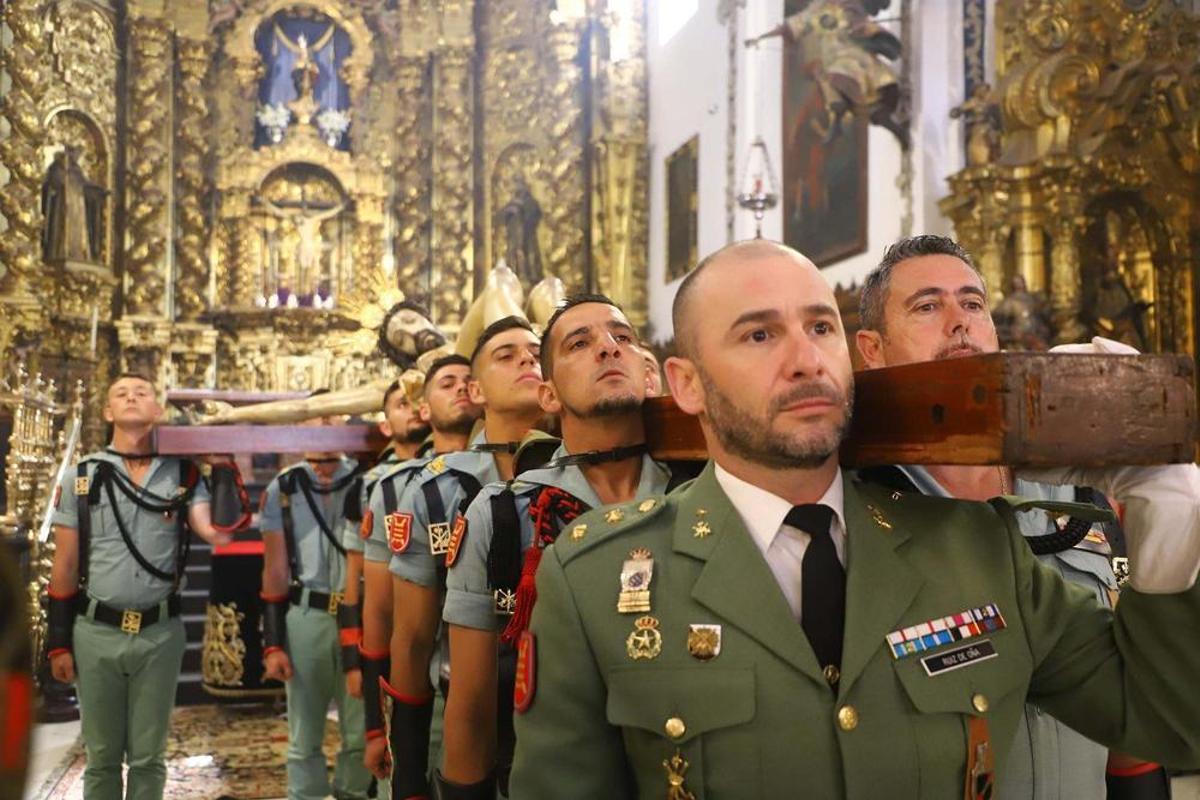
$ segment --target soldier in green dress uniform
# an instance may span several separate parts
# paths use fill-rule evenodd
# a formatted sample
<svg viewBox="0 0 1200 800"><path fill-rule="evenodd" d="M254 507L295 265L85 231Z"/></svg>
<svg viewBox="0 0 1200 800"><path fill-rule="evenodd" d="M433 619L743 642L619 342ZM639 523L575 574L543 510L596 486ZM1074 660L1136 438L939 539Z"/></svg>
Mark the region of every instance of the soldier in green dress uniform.
<svg viewBox="0 0 1200 800"><path fill-rule="evenodd" d="M546 552L538 571L528 709L518 717L512 793L523 800L586 798L892 797L991 797L1028 697L1092 740L1179 768L1200 766L1200 695L1191 686L1200 667L1200 636L1200 477L1193 465L1057 472L1056 482L1092 485L1125 504L1131 578L1115 613L1035 559L1020 532L1018 513L1030 505L1013 497L982 503L904 493L857 482L838 468L837 454L852 408L853 375L834 295L811 262L780 244L758 241L733 245L707 258L685 279L674 302L674 329L681 356L667 361L667 378L681 410L698 415L712 460L700 477L641 514L635 502L588 513L578 521L588 528L581 538L562 537ZM622 613L623 567L634 548L649 551L655 562L646 611ZM1033 501L1034 506L1096 520L1108 514L1082 505Z"/></svg>
<svg viewBox="0 0 1200 800"><path fill-rule="evenodd" d="M111 444L106 450L85 456L58 486L52 520L56 546L50 586L48 645L52 676L63 682L76 682L87 761L83 791L88 800L149 800L162 797L166 780L165 753L170 717L185 646L180 597L189 528L213 544L227 544L231 537L212 528L208 492L194 463L153 454L152 431L163 412L152 383L141 375L123 374L108 387L104 417L113 427ZM122 790L122 763L128 766L126 785Z"/></svg>
<svg viewBox="0 0 1200 800"><path fill-rule="evenodd" d="M588 509L664 493L671 473L646 453L642 406L647 390L645 363L629 321L617 305L601 295L582 295L567 299L552 316L542 336L541 361L545 381L540 392L542 410L560 416L563 440L547 465L520 473L515 481L488 484L468 507L462 534L453 540L448 555L447 595L442 617L449 627L453 689L448 698L445 727L446 754L438 793L443 800L493 797L495 784L506 794L512 751L511 719L514 672L498 668L497 647L502 641L506 651L528 636L524 633L534 602L533 577L543 551L564 530L574 530L573 519ZM497 688L505 701L497 708Z"/></svg>
<svg viewBox="0 0 1200 800"><path fill-rule="evenodd" d="M365 764L380 781L379 796L390 797L390 766L388 762L386 732L380 693L380 679L389 679L393 607L392 577L389 568L392 550L387 537L386 516L398 510L399 501L409 484L433 457L463 450L481 410L469 397L470 361L461 355L450 354L435 360L425 373L418 410L420 418L432 430L430 452L392 467L379 481L367 504L361 530L364 559L365 594L364 599L362 654L366 736Z"/></svg>
<svg viewBox="0 0 1200 800"><path fill-rule="evenodd" d="M264 545L263 582L264 676L287 683L288 730L287 778L289 800L322 800L332 794L340 800L366 798L371 778L363 764L363 701L348 694L337 620L346 565L345 551L341 543L346 495L359 475L352 460L335 453L307 453L304 460L283 470L268 484L260 523ZM326 714L332 700L337 707L341 742L331 786L322 749ZM333 418L315 419L308 424L337 424Z"/></svg>

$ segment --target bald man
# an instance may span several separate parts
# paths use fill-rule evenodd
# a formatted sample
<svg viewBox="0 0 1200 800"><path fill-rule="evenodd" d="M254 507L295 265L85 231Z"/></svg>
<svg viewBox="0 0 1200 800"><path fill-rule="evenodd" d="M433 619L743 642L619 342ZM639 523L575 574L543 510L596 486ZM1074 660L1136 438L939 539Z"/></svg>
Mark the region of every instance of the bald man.
<svg viewBox="0 0 1200 800"><path fill-rule="evenodd" d="M837 450L850 421L854 383L846 340L831 290L809 260L780 244L754 242L731 245L704 260L681 285L672 311L680 356L666 361L667 379L680 409L698 416L712 460L698 479L665 497L601 508L583 516L545 552L537 576L537 604L517 681L522 690L511 795L526 800L585 798L918 797L991 798L1027 697L1095 741L1176 767L1200 766L1200 694L1189 687L1200 667L1200 641L1200 481L1193 466L1092 471L1085 480L1126 502L1133 584L1115 613L1038 561L1023 540L1017 518L1027 505L1011 498L978 503L859 484L838 467ZM1072 503L1037 503L1038 507L1079 516L1104 514Z"/></svg>

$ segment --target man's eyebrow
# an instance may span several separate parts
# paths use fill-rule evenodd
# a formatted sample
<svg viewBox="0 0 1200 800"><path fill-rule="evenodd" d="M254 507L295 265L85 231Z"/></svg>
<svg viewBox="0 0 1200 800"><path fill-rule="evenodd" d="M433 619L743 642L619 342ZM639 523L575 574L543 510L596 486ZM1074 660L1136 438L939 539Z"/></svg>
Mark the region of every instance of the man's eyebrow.
<svg viewBox="0 0 1200 800"><path fill-rule="evenodd" d="M981 297L985 297L985 292L980 287L968 284L960 288L955 293L960 296L966 294L975 295Z"/></svg>
<svg viewBox="0 0 1200 800"><path fill-rule="evenodd" d="M731 323L730 328L734 328L746 323L771 321L779 319L781 315L779 311L775 309L756 309L744 312L740 315Z"/></svg>
<svg viewBox="0 0 1200 800"><path fill-rule="evenodd" d="M588 333L591 327L590 325L584 325L565 333L559 343L565 343L570 339L575 336Z"/></svg>
<svg viewBox="0 0 1200 800"><path fill-rule="evenodd" d="M914 292L904 299L903 304L906 306L923 297L940 297L947 293L939 287L924 287Z"/></svg>

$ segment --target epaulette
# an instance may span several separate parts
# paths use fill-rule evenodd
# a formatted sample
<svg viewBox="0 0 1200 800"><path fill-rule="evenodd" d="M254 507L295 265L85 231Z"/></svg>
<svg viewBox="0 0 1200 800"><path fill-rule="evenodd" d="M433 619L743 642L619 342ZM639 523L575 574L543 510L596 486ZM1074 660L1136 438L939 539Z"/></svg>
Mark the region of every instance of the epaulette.
<svg viewBox="0 0 1200 800"><path fill-rule="evenodd" d="M564 528L554 545L563 564L603 542L642 528L651 521L659 518L669 505L675 505L679 501L667 495L656 495L635 500L597 508L581 516Z"/></svg>
<svg viewBox="0 0 1200 800"><path fill-rule="evenodd" d="M422 457L416 457L392 465L377 479L380 481L391 479L395 476L422 469L427 465L429 459Z"/></svg>
<svg viewBox="0 0 1200 800"><path fill-rule="evenodd" d="M1074 502L1026 498L1020 496L1006 495L990 499L989 503L1004 517L1006 510L1017 513L1033 510L1042 510L1057 516L1068 516L1093 523L1107 523L1115 521L1116 517L1111 508L1102 508L1091 504Z"/></svg>

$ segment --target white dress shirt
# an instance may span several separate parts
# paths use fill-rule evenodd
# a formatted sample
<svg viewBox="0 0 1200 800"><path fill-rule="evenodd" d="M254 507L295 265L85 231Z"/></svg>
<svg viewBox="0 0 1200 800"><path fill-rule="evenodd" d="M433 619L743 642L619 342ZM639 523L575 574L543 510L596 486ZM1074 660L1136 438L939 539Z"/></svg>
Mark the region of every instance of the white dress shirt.
<svg viewBox="0 0 1200 800"><path fill-rule="evenodd" d="M740 479L725 470L718 464L714 464L717 481L740 516L752 539L764 557L797 620L801 619L801 598L802 560L811 538L810 534L782 522L793 506L789 501ZM830 532L838 558L845 565L845 533L842 473L838 469L832 483L817 503L829 507L833 512Z"/></svg>

